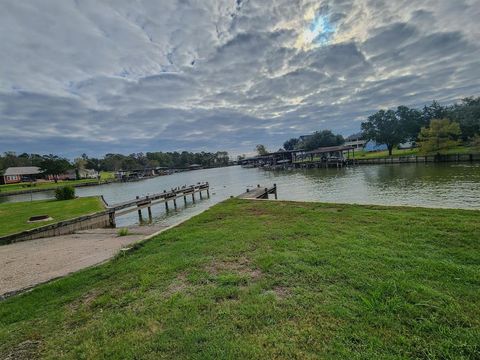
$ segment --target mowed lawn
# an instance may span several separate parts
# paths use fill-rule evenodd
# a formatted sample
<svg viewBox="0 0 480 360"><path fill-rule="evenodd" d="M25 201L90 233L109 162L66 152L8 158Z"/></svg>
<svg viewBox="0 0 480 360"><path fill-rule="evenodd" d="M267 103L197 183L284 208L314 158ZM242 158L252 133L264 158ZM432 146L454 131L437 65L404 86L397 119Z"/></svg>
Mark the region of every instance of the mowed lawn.
<svg viewBox="0 0 480 360"><path fill-rule="evenodd" d="M355 151L355 158L358 159L383 158L387 158L390 157L388 151L387 150L383 151L368 152L364 151ZM469 154L473 153L476 154L480 152L480 149L477 149L470 146L458 146L441 152L446 155L465 154ZM424 156L425 154L421 153L419 148L415 148L411 149L393 149L392 157L413 156ZM437 154L435 153L431 154L427 154L430 156Z"/></svg>
<svg viewBox="0 0 480 360"><path fill-rule="evenodd" d="M50 200L35 201L27 202L5 203L0 203L0 236L11 234L49 224L97 212L103 210L103 205L99 197L84 197L71 200L62 201ZM49 215L54 220L46 222L27 223L30 217L39 215Z"/></svg>
<svg viewBox="0 0 480 360"><path fill-rule="evenodd" d="M31 189L36 190L40 189L45 190L49 190L68 185L73 186L81 184L90 183L95 183L99 182L95 179L80 179L82 180L58 181L57 183L53 182L23 183L0 185L0 193L6 193L20 191L26 192L28 193Z"/></svg>
<svg viewBox="0 0 480 360"><path fill-rule="evenodd" d="M320 358L343 359L479 359L480 353L480 212L474 211L305 203L252 201L232 199L220 204L106 264L80 272L0 303L0 357L95 359L263 359L280 358L315 359Z"/></svg>

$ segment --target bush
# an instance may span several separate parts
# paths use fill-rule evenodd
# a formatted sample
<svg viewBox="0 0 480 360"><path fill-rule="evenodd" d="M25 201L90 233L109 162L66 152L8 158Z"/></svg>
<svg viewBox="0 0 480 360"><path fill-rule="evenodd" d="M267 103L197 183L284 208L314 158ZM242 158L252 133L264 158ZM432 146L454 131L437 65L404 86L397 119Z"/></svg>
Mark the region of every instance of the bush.
<svg viewBox="0 0 480 360"><path fill-rule="evenodd" d="M71 186L63 186L65 187L60 187L55 190L55 198L58 200L70 200L75 198L75 188Z"/></svg>
<svg viewBox="0 0 480 360"><path fill-rule="evenodd" d="M122 228L117 231L117 235L120 237L129 235L129 229L127 228Z"/></svg>

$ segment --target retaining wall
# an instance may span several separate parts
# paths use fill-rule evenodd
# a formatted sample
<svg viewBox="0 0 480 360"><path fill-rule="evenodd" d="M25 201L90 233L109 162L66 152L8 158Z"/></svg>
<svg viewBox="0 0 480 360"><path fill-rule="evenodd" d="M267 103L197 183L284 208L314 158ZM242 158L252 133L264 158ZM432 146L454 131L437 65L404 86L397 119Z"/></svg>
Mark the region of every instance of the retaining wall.
<svg viewBox="0 0 480 360"><path fill-rule="evenodd" d="M63 221L56 223L43 226L37 228L6 236L0 237L0 245L3 245L18 242L31 240L48 237L71 234L77 231L98 228L103 228L110 227L110 222L109 211L103 211L93 214L87 215L72 219Z"/></svg>
<svg viewBox="0 0 480 360"><path fill-rule="evenodd" d="M449 155L439 155L417 156L406 156L383 158L360 159L356 159L353 161L357 164L388 164L411 163L426 163L453 162L475 162L480 161L480 154L453 154Z"/></svg>

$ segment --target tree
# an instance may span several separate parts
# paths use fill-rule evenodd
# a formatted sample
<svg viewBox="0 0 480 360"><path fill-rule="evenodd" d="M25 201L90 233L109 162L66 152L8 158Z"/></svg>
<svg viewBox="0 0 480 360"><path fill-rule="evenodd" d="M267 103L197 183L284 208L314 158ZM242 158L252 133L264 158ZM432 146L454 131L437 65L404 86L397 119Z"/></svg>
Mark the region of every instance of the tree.
<svg viewBox="0 0 480 360"><path fill-rule="evenodd" d="M265 147L264 145L260 144L259 143L256 147L256 152L257 150L258 155L263 156L268 154L268 152Z"/></svg>
<svg viewBox="0 0 480 360"><path fill-rule="evenodd" d="M81 171L86 169L87 161L84 157L79 157L81 158L76 158L74 161L74 166L77 180L78 179L82 178L81 177L80 173Z"/></svg>
<svg viewBox="0 0 480 360"><path fill-rule="evenodd" d="M420 132L421 128L427 126L429 122L426 122L422 112L416 109L405 107L407 106L399 106L396 111L395 114L400 123L405 135L406 139L412 141L416 141Z"/></svg>
<svg viewBox="0 0 480 360"><path fill-rule="evenodd" d="M56 183L58 180L58 175L65 173L68 170L72 168L71 164L67 159L59 157L55 155L45 155L41 163L40 162L40 167L43 172L48 175L52 175Z"/></svg>
<svg viewBox="0 0 480 360"><path fill-rule="evenodd" d="M473 138L476 134L480 134L480 97L476 98L464 98L460 104L455 104L451 110L449 118L459 124L461 129L462 135L462 140L467 140Z"/></svg>
<svg viewBox="0 0 480 360"><path fill-rule="evenodd" d="M387 146L390 157L392 154L393 148L406 140L407 136L401 122L398 118L393 110L381 110L370 116L367 121L362 123L361 126L363 134L366 140L372 140L379 144L383 144Z"/></svg>
<svg viewBox="0 0 480 360"><path fill-rule="evenodd" d="M292 138L288 140L283 144L283 148L288 151L293 150L294 150L299 142L299 139L297 138Z"/></svg>
<svg viewBox="0 0 480 360"><path fill-rule="evenodd" d="M344 143L344 138L340 135L336 135L330 130L325 130L321 131L318 131L310 136L303 142L298 144L298 146L307 151L315 150L321 147L327 147L340 145Z"/></svg>
<svg viewBox="0 0 480 360"><path fill-rule="evenodd" d="M420 148L423 153L440 153L445 150L447 150L458 145L461 132L459 124L446 119L434 119L430 122L430 126L422 128L419 137Z"/></svg>
<svg viewBox="0 0 480 360"><path fill-rule="evenodd" d="M475 150L480 151L480 134L478 134L474 136L471 141L471 145Z"/></svg>
<svg viewBox="0 0 480 360"><path fill-rule="evenodd" d="M449 108L441 105L436 101L433 101L431 105L427 106L424 106L422 115L424 119L424 121L426 125L430 123L432 119L443 119L448 117L449 113Z"/></svg>

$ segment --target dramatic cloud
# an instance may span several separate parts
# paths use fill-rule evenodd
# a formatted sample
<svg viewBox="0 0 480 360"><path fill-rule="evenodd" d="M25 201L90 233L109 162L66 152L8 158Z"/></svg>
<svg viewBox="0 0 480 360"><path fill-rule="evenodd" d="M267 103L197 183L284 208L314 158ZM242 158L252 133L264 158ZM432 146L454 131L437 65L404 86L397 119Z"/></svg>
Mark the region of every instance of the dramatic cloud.
<svg viewBox="0 0 480 360"><path fill-rule="evenodd" d="M139 0L4 0L1 5L0 24L0 151L53 152L71 156L84 152L97 155L106 152L132 152L162 150L227 150L234 153L251 152L257 142L273 149L280 147L283 140L319 129L329 128L345 135L358 131L361 120L377 109L401 104L419 106L434 99L447 103L472 95L480 95L480 26L480 0L400 0L396 1L376 0L173 0L169 1Z"/></svg>

